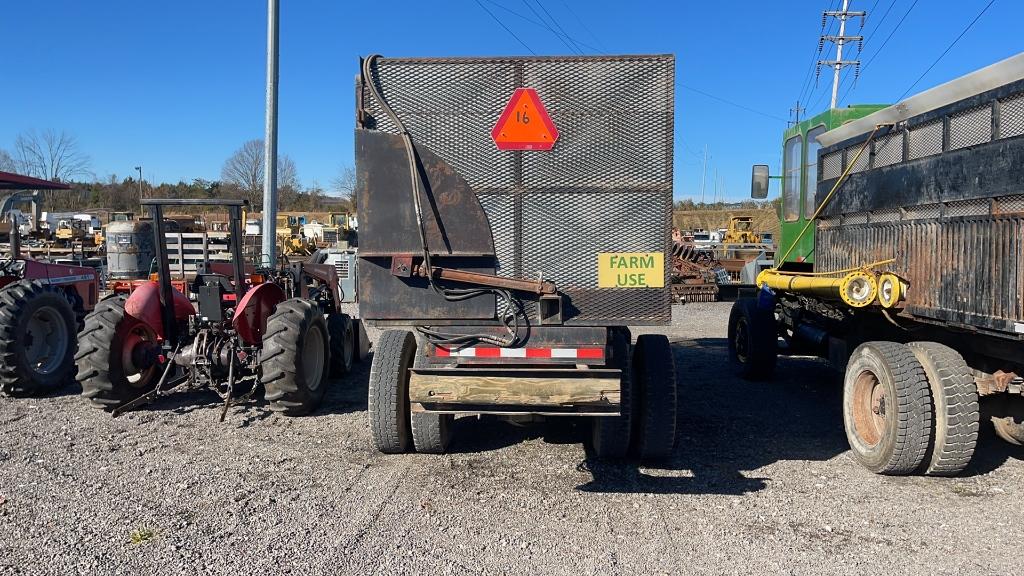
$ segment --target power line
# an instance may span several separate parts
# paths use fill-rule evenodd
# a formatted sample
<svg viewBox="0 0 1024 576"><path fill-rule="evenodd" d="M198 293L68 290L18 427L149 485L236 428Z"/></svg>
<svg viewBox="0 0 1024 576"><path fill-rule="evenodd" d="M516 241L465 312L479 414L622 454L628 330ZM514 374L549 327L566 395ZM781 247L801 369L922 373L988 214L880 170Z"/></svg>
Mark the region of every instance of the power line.
<svg viewBox="0 0 1024 576"><path fill-rule="evenodd" d="M519 42L522 46L528 50L533 55L537 54L518 36L509 28L494 14L481 3L480 0L474 0L478 5L481 8L497 23Z"/></svg>
<svg viewBox="0 0 1024 576"><path fill-rule="evenodd" d="M544 6L539 0L534 0L534 1L548 17L551 21L566 37L570 39L576 47L577 52L581 55L583 55L583 51L579 49L578 45L576 45L575 40L570 36L568 34L558 22Z"/></svg>
<svg viewBox="0 0 1024 576"><path fill-rule="evenodd" d="M872 38L881 28L896 2L896 0L892 0L888 7L874 26L864 41L864 44L870 47ZM840 101L841 103L852 88L848 87L849 76L843 80L841 87L846 88ZM872 12L879 2L879 0L876 0L869 14ZM878 51L876 50L868 64L873 60ZM863 68L867 68L866 64Z"/></svg>
<svg viewBox="0 0 1024 576"><path fill-rule="evenodd" d="M528 0L522 0L523 4L540 20L542 25L562 42L570 52L574 52L583 53L577 49L579 48L574 49L566 40L566 39L553 29L533 7Z"/></svg>
<svg viewBox="0 0 1024 576"><path fill-rule="evenodd" d="M483 1L512 15L536 26L551 30L550 27L527 16L526 16L492 0L483 0ZM601 52L598 49L574 38L568 37L575 43L596 52ZM479 4L481 0L474 0ZM555 33L556 37L558 34L556 31Z"/></svg>
<svg viewBox="0 0 1024 576"><path fill-rule="evenodd" d="M903 16L873 55L868 61L862 69L862 72L866 70L884 48L895 33L900 27L920 0L914 0L914 1L904 14ZM852 90L853 86L852 83L848 89L844 92L843 99L845 99L846 95Z"/></svg>
<svg viewBox="0 0 1024 576"><path fill-rule="evenodd" d="M740 109L772 119L786 123L788 121L783 118L736 103L685 84L679 83L680 87L705 96Z"/></svg>
<svg viewBox="0 0 1024 576"><path fill-rule="evenodd" d="M584 29L603 50L604 46L600 39L584 22L565 0L561 0L562 4L567 10L579 23ZM600 50L597 51L603 54L604 52Z"/></svg>
<svg viewBox="0 0 1024 576"><path fill-rule="evenodd" d="M807 94L808 99L813 94L814 90L812 81L814 72L818 58L822 51L823 45L819 44L818 48L812 52L812 59L800 91L797 101L804 100L804 93L811 87L811 92ZM822 34L830 34L834 21L830 20L828 23L828 30L825 29L825 22L823 21L821 28ZM835 7L830 5L830 11L835 9L838 5L838 0Z"/></svg>
<svg viewBox="0 0 1024 576"><path fill-rule="evenodd" d="M897 102L902 100L934 67L958 42L973 26L995 2L995 0L990 0L986 6L981 11L953 41L939 56L914 82L897 100Z"/></svg>

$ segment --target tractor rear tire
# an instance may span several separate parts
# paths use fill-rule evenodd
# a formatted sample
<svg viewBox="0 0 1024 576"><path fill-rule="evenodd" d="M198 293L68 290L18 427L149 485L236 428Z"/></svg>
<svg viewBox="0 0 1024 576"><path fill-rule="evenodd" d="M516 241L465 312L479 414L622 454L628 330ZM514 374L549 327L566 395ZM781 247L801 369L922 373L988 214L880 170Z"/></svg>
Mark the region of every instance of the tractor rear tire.
<svg viewBox="0 0 1024 576"><path fill-rule="evenodd" d="M940 476L950 476L960 473L968 464L975 450L979 431L979 397L972 372L960 354L947 346L932 342L913 342L908 345L924 369L931 389L934 424L933 442L924 462L924 472L929 475Z"/></svg>
<svg viewBox="0 0 1024 576"><path fill-rule="evenodd" d="M770 378L774 372L777 360L777 345L778 341L776 320L773 311L763 309L759 306L756 298L740 298L734 304L731 309L728 327L728 347L730 360L741 378L752 380L764 380Z"/></svg>
<svg viewBox="0 0 1024 576"><path fill-rule="evenodd" d="M612 361L614 366L621 370L620 398L620 414L616 416L601 416L592 418L592 430L591 445L595 457L605 460L620 460L627 457L630 446L633 424L633 399L635 395L631 356L631 336L627 329L612 330L611 339Z"/></svg>
<svg viewBox="0 0 1024 576"><path fill-rule="evenodd" d="M844 425L853 456L867 469L878 474L897 475L911 474L922 464L928 451L932 429L931 391L925 371L912 350L905 344L875 341L862 344L855 349L847 366L844 381L843 408Z"/></svg>
<svg viewBox="0 0 1024 576"><path fill-rule="evenodd" d="M263 338L259 366L261 383L264 387L266 400L270 403L271 410L290 416L306 415L316 409L324 397L330 363L330 351L327 325L318 306L310 300L295 298L284 301L278 305L267 321L267 331Z"/></svg>
<svg viewBox="0 0 1024 576"><path fill-rule="evenodd" d="M341 313L330 313L327 318L327 327L330 338L331 358L331 376L339 377L351 371L354 360L356 343L355 338L354 323L348 315Z"/></svg>
<svg viewBox="0 0 1024 576"><path fill-rule="evenodd" d="M389 454L403 453L408 451L412 440L408 388L410 373L417 347L415 338L411 332L400 330L390 330L383 333L378 340L370 371L368 397L368 417L374 444L378 451Z"/></svg>
<svg viewBox="0 0 1024 576"><path fill-rule="evenodd" d="M68 299L61 293L35 280L24 279L8 285L0 291L0 392L12 396L30 396L50 392L69 382L73 376L76 345L77 321Z"/></svg>
<svg viewBox="0 0 1024 576"><path fill-rule="evenodd" d="M656 460L668 458L675 448L677 408L677 389L674 360L669 341L664 335L646 334L638 337L633 352L632 368L636 394L636 402L633 406L633 443L636 455L642 460Z"/></svg>
<svg viewBox="0 0 1024 576"><path fill-rule="evenodd" d="M156 334L147 325L125 313L126 295L101 300L92 312L86 316L84 329L79 336L78 352L75 358L78 368L77 379L82 387L82 394L94 407L112 410L152 390L159 380L161 367L157 364L144 368L134 368L131 341L137 345L149 342L156 347Z"/></svg>

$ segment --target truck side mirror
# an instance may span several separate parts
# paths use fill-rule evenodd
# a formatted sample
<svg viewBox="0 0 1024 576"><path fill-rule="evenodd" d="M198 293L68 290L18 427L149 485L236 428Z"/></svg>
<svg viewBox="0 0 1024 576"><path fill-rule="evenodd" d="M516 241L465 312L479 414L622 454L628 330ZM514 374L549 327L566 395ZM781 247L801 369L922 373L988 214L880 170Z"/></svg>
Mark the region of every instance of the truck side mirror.
<svg viewBox="0 0 1024 576"><path fill-rule="evenodd" d="M769 169L768 165L759 164L753 166L752 171L751 194L751 198L756 199L764 199L768 197L769 177Z"/></svg>

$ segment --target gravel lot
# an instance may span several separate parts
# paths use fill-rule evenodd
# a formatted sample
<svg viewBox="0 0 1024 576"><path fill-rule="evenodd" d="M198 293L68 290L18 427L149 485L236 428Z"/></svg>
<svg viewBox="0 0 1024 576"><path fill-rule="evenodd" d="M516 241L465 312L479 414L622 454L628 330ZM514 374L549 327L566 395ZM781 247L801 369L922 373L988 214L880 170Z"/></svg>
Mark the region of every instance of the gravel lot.
<svg viewBox="0 0 1024 576"><path fill-rule="evenodd" d="M775 382L749 384L728 374L724 339L729 304L693 304L676 308L674 325L664 329L673 340L682 402L678 448L673 459L659 467L592 463L581 444L587 425L565 420L521 427L490 419L461 418L456 422L455 454L383 456L371 450L366 411L367 363L350 380L335 382L324 407L315 416L293 419L275 416L260 404L233 408L226 423L218 423L218 400L213 394L175 396L116 420L84 404L73 387L42 399L0 399L0 574L354 573L359 574L428 573L624 574L637 573L963 574L1020 573L1023 556L1013 531L1024 514L1022 455L986 432L966 476L950 479L876 477L864 470L849 456L841 424L839 378L822 363L811 359L783 359Z"/></svg>

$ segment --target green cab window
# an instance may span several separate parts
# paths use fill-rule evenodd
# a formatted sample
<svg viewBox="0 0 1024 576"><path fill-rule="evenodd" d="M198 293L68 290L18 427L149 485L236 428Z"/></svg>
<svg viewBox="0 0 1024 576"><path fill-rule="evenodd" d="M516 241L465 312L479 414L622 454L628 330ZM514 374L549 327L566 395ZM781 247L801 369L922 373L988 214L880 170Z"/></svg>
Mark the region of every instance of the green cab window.
<svg viewBox="0 0 1024 576"><path fill-rule="evenodd" d="M807 133L807 142L806 169L804 170L805 188L804 219L809 219L813 216L816 209L815 196L817 188L818 176L818 152L822 146L818 143L817 138L826 131L826 127L822 125L814 128Z"/></svg>
<svg viewBox="0 0 1024 576"><path fill-rule="evenodd" d="M795 221L799 219L800 211L800 198L801 182L800 173L803 161L803 145L801 136L797 135L786 141L784 148L783 210L784 221Z"/></svg>

